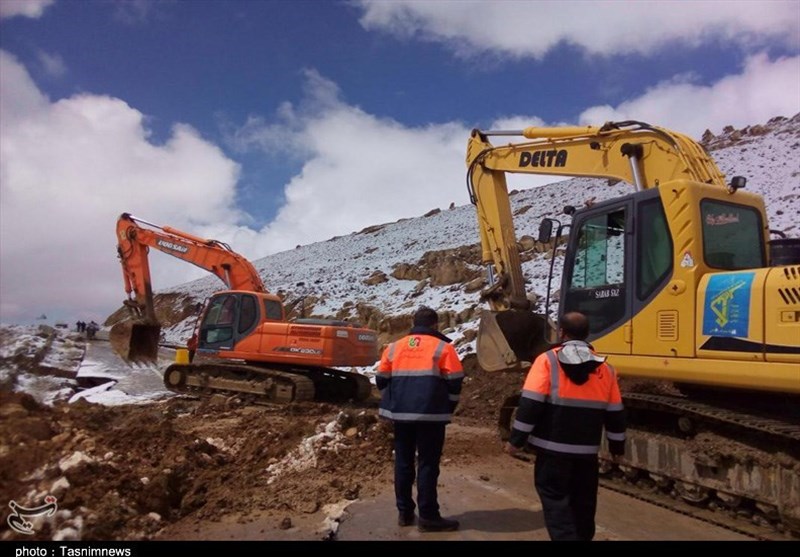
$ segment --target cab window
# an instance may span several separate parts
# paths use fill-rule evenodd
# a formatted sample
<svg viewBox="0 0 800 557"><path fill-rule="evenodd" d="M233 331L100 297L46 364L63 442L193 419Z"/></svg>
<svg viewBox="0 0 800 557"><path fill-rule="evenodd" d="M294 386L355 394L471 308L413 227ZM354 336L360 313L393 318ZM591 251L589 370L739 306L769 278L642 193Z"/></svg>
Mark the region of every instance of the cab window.
<svg viewBox="0 0 800 557"><path fill-rule="evenodd" d="M673 247L663 207L658 197L639 204L638 212L639 234L637 241L637 257L638 265L637 272L636 293L639 300L646 300L671 272L673 257Z"/></svg>
<svg viewBox="0 0 800 557"><path fill-rule="evenodd" d="M233 324L235 316L236 302L236 297L233 295L216 296L211 302L203 322L201 329L201 336L204 343L211 344L227 341L233 339Z"/></svg>
<svg viewBox="0 0 800 557"><path fill-rule="evenodd" d="M766 265L763 244L763 227L760 212L754 208L713 200L703 200L701 204L701 212L703 232L703 243L705 263L710 267L725 270L733 270L759 268Z"/></svg>
<svg viewBox="0 0 800 557"><path fill-rule="evenodd" d="M569 273L569 278L562 308L564 312L578 311L590 316L590 334L596 334L616 324L625 317L626 309L625 276L626 254L626 208L618 208L607 212L589 216L581 222L577 222L577 241L573 249L574 256Z"/></svg>
<svg viewBox="0 0 800 557"><path fill-rule="evenodd" d="M238 333L243 333L250 329L256 321L257 315L256 299L252 296L246 295L241 298L240 314L238 328Z"/></svg>
<svg viewBox="0 0 800 557"><path fill-rule="evenodd" d="M277 301L273 300L265 300L264 302L266 318L270 320L274 320L278 321L283 319L283 313L281 303Z"/></svg>
<svg viewBox="0 0 800 557"><path fill-rule="evenodd" d="M625 242L624 229L624 211L620 210L612 213L599 215L591 218L581 225L578 243L578 251L576 256L571 279L571 288L584 288L618 284L624 281Z"/></svg>

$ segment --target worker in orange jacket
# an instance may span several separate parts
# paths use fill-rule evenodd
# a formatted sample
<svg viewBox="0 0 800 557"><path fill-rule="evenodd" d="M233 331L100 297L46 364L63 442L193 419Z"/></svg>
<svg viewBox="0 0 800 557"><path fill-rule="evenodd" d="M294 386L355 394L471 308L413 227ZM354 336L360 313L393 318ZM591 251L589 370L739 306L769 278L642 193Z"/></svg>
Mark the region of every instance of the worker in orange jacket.
<svg viewBox="0 0 800 557"><path fill-rule="evenodd" d="M449 339L438 331L438 315L432 308L422 307L414 314L413 327L408 335L388 346L383 352L376 377L376 385L381 393L379 415L394 423L395 477L396 504L399 514L398 525L409 526L415 522L415 503L411 493L416 478L419 509L418 530L423 531L450 531L459 528L458 521L444 518L440 515L437 488L440 461L445 438L445 425L450 422L459 399L464 373L460 360Z"/></svg>
<svg viewBox="0 0 800 557"><path fill-rule="evenodd" d="M589 322L585 315L577 312L564 314L560 321L561 344L537 357L525 379L510 438L505 449L513 456L528 442L536 453L534 484L542 504L546 527L552 540L590 540L594 537L599 475L598 457L604 428L610 454L617 460L625 453L625 423L624 410L615 371L585 340L589 332Z"/></svg>

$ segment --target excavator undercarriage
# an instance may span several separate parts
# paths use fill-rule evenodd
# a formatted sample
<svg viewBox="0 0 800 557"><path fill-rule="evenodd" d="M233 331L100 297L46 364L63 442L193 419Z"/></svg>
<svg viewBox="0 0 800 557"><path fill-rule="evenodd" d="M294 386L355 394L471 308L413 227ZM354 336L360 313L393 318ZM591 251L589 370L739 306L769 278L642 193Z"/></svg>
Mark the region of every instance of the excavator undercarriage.
<svg viewBox="0 0 800 557"><path fill-rule="evenodd" d="M287 366L255 363L215 363L172 364L164 371L164 385L176 393L205 395L217 393L237 396L253 404L283 403L313 401L338 402L354 401L360 402L369 398L372 392L372 385L367 377L354 372L348 372L332 368Z"/></svg>

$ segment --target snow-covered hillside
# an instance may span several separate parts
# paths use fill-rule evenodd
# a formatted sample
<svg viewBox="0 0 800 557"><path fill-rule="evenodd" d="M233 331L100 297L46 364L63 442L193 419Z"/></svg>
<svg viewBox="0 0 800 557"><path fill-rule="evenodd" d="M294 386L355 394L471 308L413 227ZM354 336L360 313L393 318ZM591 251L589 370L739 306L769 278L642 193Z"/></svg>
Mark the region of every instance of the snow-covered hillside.
<svg viewBox="0 0 800 557"><path fill-rule="evenodd" d="M322 317L356 317L355 304L367 304L388 317L412 313L415 308L424 304L460 317L450 321L455 327L448 332L457 340L467 331L477 327L472 311L480 306L478 291L465 288L465 282L437 285L429 278L396 279L392 273L398 265L417 266L427 252L470 246L478 242L475 210L469 203L464 183L430 185L452 189L455 198L459 192L466 204L437 212L434 207L429 215L371 227L362 231L269 256L254 262L269 290L285 294L288 302L303 295L315 301L312 315ZM727 176L742 175L748 179L746 190L764 195L771 229L784 230L790 237L800 235L800 114L790 119L776 117L768 123L739 130L730 128L717 138L708 133L703 139L720 168ZM511 196L518 238L527 235L535 236L540 221L545 216L568 220L561 212L565 205L583 206L587 202L597 202L631 192L633 187L624 183L609 185L606 180L578 178L517 192ZM542 297L546 294L549 261L540 254L522 265L530 290ZM224 287L215 276L210 276L164 291L191 297L196 303ZM177 343L186 341L194 325L194 317L165 329L167 340ZM480 272L477 259L462 262L470 271ZM472 349L471 343L460 343L462 353ZM558 289L560 277L555 275L552 288Z"/></svg>

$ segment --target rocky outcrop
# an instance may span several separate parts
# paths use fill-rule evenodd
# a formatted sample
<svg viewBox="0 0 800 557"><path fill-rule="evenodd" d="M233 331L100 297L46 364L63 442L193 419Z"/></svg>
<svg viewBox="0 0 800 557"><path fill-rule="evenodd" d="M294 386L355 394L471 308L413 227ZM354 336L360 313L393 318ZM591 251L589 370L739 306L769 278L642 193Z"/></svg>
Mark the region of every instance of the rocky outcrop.
<svg viewBox="0 0 800 557"><path fill-rule="evenodd" d="M427 281L431 286L443 286L461 283L468 283L481 275L479 247L474 245L445 250L426 252L417 263L402 263L395 266L391 274L392 277L401 280Z"/></svg>
<svg viewBox="0 0 800 557"><path fill-rule="evenodd" d="M707 129L703 134L701 140L701 144L709 151L719 150L733 145L739 143L746 143L756 138L773 132L781 134L790 133L800 138L800 112L791 118L787 118L782 116L778 116L771 119L764 125L759 125L747 126L738 130L729 125L724 127L721 134L717 136Z"/></svg>

